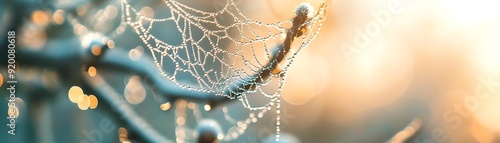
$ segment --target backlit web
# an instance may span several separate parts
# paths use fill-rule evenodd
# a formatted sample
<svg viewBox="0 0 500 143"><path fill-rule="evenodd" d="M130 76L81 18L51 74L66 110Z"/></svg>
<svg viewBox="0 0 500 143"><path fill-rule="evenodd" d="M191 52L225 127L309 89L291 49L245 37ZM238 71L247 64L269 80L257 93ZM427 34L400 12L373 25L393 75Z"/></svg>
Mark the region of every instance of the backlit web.
<svg viewBox="0 0 500 143"><path fill-rule="evenodd" d="M237 6L233 0L228 0L226 5L218 10L210 11L201 10L182 3L182 1L166 0L162 4L166 5L167 10L161 11L166 13L167 17L163 18L152 17L142 13L133 6L132 1L122 0L122 19L130 26L148 48L162 75L182 88L201 92L212 93L216 96L224 96L231 99L239 100L246 109L259 111L259 114L251 114L251 118L261 118L262 114L276 106L277 120L276 126L277 137L279 137L280 92L284 84L287 70L299 51L307 46L317 35L324 19L324 6L317 9L305 23L307 31L293 42L291 51L286 54L284 59L278 63L275 57L283 52L276 50L278 46L283 46L283 41L293 21L292 16L290 19L278 22L263 22L247 18ZM157 29L158 26L172 28L166 29ZM278 66L270 66L274 61ZM244 123L248 124L251 120L247 119Z"/></svg>

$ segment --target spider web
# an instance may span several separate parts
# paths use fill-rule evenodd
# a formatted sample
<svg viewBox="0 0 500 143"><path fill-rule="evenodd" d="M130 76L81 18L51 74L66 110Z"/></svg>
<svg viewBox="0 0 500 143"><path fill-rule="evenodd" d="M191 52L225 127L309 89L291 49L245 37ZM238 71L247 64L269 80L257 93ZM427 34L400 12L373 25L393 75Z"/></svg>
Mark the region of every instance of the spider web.
<svg viewBox="0 0 500 143"><path fill-rule="evenodd" d="M286 71L299 51L307 46L318 34L324 19L324 7L320 7L318 13L309 18L305 25L308 30L301 37L296 39L292 48L276 66L269 66L278 54L284 54L283 51L275 51L277 46L282 46L282 42L293 22L293 19L277 22L265 22L249 19L242 13L233 0L228 0L226 5L220 9L212 12L200 10L177 1L169 0L164 1L168 9L169 15L165 18L149 17L132 7L127 0L122 0L122 18L134 31L148 48L159 70L166 78L182 88L202 92L212 93L217 96L224 96L231 99L239 99L245 107L251 110L260 110L261 114L271 109L272 105L276 107L277 119L277 137L279 137L280 92L285 82ZM268 101L260 103L251 103L249 99L259 95ZM173 30L155 30L156 25L176 27ZM270 71L268 76L262 76L265 71ZM164 37L165 33L170 37Z"/></svg>

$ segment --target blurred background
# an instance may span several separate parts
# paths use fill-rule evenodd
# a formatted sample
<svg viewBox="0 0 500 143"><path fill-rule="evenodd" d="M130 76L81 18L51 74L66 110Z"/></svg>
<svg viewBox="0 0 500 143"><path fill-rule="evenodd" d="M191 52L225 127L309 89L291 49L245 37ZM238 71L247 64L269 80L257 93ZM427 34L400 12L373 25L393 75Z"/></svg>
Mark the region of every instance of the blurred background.
<svg viewBox="0 0 500 143"><path fill-rule="evenodd" d="M284 141L344 143L359 142L442 142L478 142L485 143L500 142L500 8L500 2L491 0L328 0L326 19L319 34L308 47L300 51L287 73L286 83L282 92L281 129ZM167 101L156 91L163 86L148 83L154 80L134 70L111 69L94 65L102 54L113 54L101 60L132 62L152 59L150 52L129 26L121 23L121 1L75 0L2 0L0 4L0 33L6 39L8 30L16 30L16 88L15 109L8 106L9 101L7 59L7 46L2 46L0 74L1 100L0 115L8 116L10 111L16 112L16 136L8 134L9 126L4 126L0 135L0 142L110 142L131 141L142 134L131 130L132 126L114 107L116 99L98 93L110 93L116 96L161 135L173 141L184 142L177 138L183 138L209 120L213 120L221 129L223 135L237 138L228 142L263 142L273 138L276 123L274 113L267 113L255 123L248 125L243 133L234 135L241 123L232 124L225 115L243 121L251 112L244 109L239 101L229 102L213 107L202 101L179 100L173 104ZM294 17L295 7L305 1L293 0L256 0L252 1L232 0L248 18L268 22L284 21ZM153 17L162 17L168 10L161 1L150 0L131 4L143 14ZM227 0L200 1L189 0L181 3L203 10L216 10L226 6ZM87 75L95 78L96 74L108 84L89 81ZM172 27L165 25L163 29L167 38ZM307 1L317 8L321 0ZM104 92L97 89L111 87L113 92ZM0 123L6 125L11 121L4 118ZM107 48L92 47L96 42ZM9 44L3 39L2 45ZM137 142L145 141L138 137ZM149 67L145 65L136 68Z"/></svg>

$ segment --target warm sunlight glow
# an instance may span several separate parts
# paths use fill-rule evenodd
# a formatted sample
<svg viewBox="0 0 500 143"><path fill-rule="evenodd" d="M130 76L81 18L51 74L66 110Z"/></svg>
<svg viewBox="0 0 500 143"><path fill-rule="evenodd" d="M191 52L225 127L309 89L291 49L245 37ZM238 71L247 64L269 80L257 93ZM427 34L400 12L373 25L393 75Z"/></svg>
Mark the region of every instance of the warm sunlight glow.
<svg viewBox="0 0 500 143"><path fill-rule="evenodd" d="M490 22L493 20L499 20L498 13L500 13L500 9L498 9L500 2L495 0L462 0L458 1L454 0L443 0L441 1L435 1L438 5L435 10L439 11L440 16L439 20L452 26L456 26L464 28L469 28Z"/></svg>
<svg viewBox="0 0 500 143"><path fill-rule="evenodd" d="M476 121L473 121L470 126L470 132L475 139L479 142L482 143L490 143L494 141L495 136L495 132L491 130L483 125Z"/></svg>
<svg viewBox="0 0 500 143"><path fill-rule="evenodd" d="M487 36L489 37L484 38L483 42L480 43L476 49L477 50L477 54L475 55L479 66L480 71L483 73L487 73L500 72L500 39L500 34L497 32L500 32L500 27L498 27L498 28L490 32L493 33Z"/></svg>
<svg viewBox="0 0 500 143"><path fill-rule="evenodd" d="M304 104L308 102L313 98L315 94L314 87L315 86L314 82L309 76L298 73L299 74L290 74L290 77L294 77L292 78L288 78L287 84L288 85L284 87L283 93L282 91L281 95L285 101L291 104L296 105L300 105Z"/></svg>
<svg viewBox="0 0 500 143"><path fill-rule="evenodd" d="M500 120L500 93L496 92L488 96L485 96L485 99L481 100L478 99L476 111L473 111L475 117L479 123L485 126L485 127L495 131L500 131Z"/></svg>

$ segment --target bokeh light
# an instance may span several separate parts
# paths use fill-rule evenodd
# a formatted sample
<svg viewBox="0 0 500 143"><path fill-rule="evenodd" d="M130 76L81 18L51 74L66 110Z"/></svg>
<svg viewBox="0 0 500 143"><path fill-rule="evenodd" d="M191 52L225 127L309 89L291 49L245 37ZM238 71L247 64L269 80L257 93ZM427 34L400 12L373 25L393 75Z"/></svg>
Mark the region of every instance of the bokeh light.
<svg viewBox="0 0 500 143"><path fill-rule="evenodd" d="M315 94L314 87L315 85L313 81L309 76L300 74L291 74L291 73L288 75L294 78L289 78L287 85L281 95L285 101L291 104L296 105L300 105L304 104L308 102L313 98Z"/></svg>
<svg viewBox="0 0 500 143"><path fill-rule="evenodd" d="M97 73L97 71L95 67L93 66L91 66L89 67L87 73L88 71L89 76L94 77Z"/></svg>
<svg viewBox="0 0 500 143"><path fill-rule="evenodd" d="M64 23L65 19L64 17L65 13L63 10L58 10L53 14L52 19L52 20L55 24L62 25Z"/></svg>
<svg viewBox="0 0 500 143"><path fill-rule="evenodd" d="M89 105L90 109L94 109L97 108L98 104L98 100L96 96L94 95L89 95L89 103L90 101Z"/></svg>
<svg viewBox="0 0 500 143"><path fill-rule="evenodd" d="M93 47L92 45L91 51L93 55L98 56L100 55L102 50L100 46L96 45L94 45Z"/></svg>
<svg viewBox="0 0 500 143"><path fill-rule="evenodd" d="M146 6L147 7L143 7L140 11L139 13L146 17L150 18L154 18L155 12L154 14L154 10L150 7Z"/></svg>
<svg viewBox="0 0 500 143"><path fill-rule="evenodd" d="M177 125L184 125L185 123L185 118L183 117L178 117L176 120Z"/></svg>
<svg viewBox="0 0 500 143"><path fill-rule="evenodd" d="M36 11L32 13L31 17L31 21L35 24L39 26L45 26L49 23L50 17L48 12L42 11Z"/></svg>
<svg viewBox="0 0 500 143"><path fill-rule="evenodd" d="M183 108L187 107L187 101L185 100L178 100L176 104L177 107L179 108Z"/></svg>
<svg viewBox="0 0 500 143"><path fill-rule="evenodd" d="M130 60L131 59L135 61L139 60L143 54L144 50L142 46L139 46L135 48L130 50L129 53Z"/></svg>
<svg viewBox="0 0 500 143"><path fill-rule="evenodd" d="M115 44L113 40L109 40L107 41L107 45L110 49L114 48Z"/></svg>
<svg viewBox="0 0 500 143"><path fill-rule="evenodd" d="M119 141L122 143L128 143L130 142L128 138L128 133L127 129L123 128L125 127L121 127L118 129L118 133Z"/></svg>
<svg viewBox="0 0 500 143"><path fill-rule="evenodd" d="M85 26L81 24L76 24L74 27L74 33L77 35L83 35L87 33L88 32L88 28Z"/></svg>
<svg viewBox="0 0 500 143"><path fill-rule="evenodd" d="M85 94L81 94L78 98L78 100L77 104L79 109L82 110L87 110L89 108L90 104L90 100L89 96Z"/></svg>
<svg viewBox="0 0 500 143"><path fill-rule="evenodd" d="M108 5L108 7L107 5L105 9L105 13L107 17L107 18L112 19L116 18L116 17L118 14L118 10L116 6L112 5Z"/></svg>
<svg viewBox="0 0 500 143"><path fill-rule="evenodd" d="M189 102L188 104L188 108L193 110L194 109L196 108L196 103L192 102Z"/></svg>
<svg viewBox="0 0 500 143"><path fill-rule="evenodd" d="M164 103L160 105L160 108L162 111L166 111L170 109L171 107L171 106L170 102L166 102L168 103Z"/></svg>
<svg viewBox="0 0 500 143"><path fill-rule="evenodd" d="M71 102L76 103L78 103L80 95L84 94L83 93L83 91L80 87L76 86L72 86L69 90L68 92L68 96Z"/></svg>
<svg viewBox="0 0 500 143"><path fill-rule="evenodd" d="M7 112L9 117L18 118L19 114L19 109L15 106L9 106L8 111L9 112Z"/></svg>
<svg viewBox="0 0 500 143"><path fill-rule="evenodd" d="M205 112L206 111L210 111L211 110L211 106L209 104L205 104L204 107Z"/></svg>
<svg viewBox="0 0 500 143"><path fill-rule="evenodd" d="M137 76L132 76L129 80L125 88L124 93L125 98L129 103L134 104L139 104L143 102L146 96L146 91L142 84L141 78Z"/></svg>
<svg viewBox="0 0 500 143"><path fill-rule="evenodd" d="M88 11L89 5L87 4L83 4L85 5L78 6L77 9L77 15L81 16L85 15Z"/></svg>
<svg viewBox="0 0 500 143"><path fill-rule="evenodd" d="M0 87L2 87L4 80L3 81L3 76L0 72Z"/></svg>

